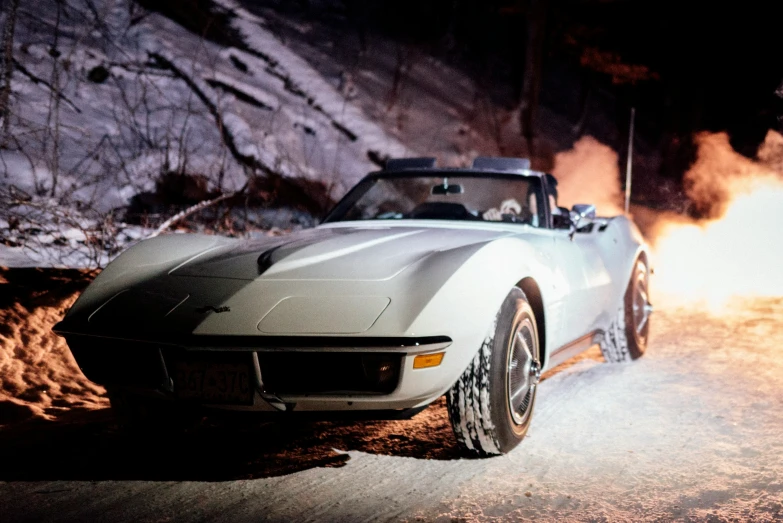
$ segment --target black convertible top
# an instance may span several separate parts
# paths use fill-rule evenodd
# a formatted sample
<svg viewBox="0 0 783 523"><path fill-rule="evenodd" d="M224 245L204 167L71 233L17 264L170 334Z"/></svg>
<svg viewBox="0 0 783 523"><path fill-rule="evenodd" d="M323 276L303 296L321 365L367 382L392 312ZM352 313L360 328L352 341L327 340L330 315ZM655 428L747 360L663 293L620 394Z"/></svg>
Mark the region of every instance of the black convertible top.
<svg viewBox="0 0 783 523"><path fill-rule="evenodd" d="M436 166L437 159L433 157L417 157L413 158L387 159L384 169L372 174L381 174L414 171L420 173L424 171L436 173L444 172L473 173L518 174L528 176L544 177L545 173L531 170L531 164L529 159L525 158L497 157L479 157L475 158L471 167L467 168L440 168Z"/></svg>

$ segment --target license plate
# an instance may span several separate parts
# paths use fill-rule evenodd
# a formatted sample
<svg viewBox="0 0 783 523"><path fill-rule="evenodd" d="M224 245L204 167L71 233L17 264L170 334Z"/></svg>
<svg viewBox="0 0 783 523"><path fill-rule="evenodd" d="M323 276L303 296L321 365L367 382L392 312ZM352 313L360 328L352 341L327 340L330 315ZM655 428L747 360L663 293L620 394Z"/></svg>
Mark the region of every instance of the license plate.
<svg viewBox="0 0 783 523"><path fill-rule="evenodd" d="M175 366L175 391L179 398L189 400L197 400L203 403L222 404L252 404L253 400L254 387L249 364L235 363L223 363L200 361L191 361L187 362L177 362Z"/></svg>

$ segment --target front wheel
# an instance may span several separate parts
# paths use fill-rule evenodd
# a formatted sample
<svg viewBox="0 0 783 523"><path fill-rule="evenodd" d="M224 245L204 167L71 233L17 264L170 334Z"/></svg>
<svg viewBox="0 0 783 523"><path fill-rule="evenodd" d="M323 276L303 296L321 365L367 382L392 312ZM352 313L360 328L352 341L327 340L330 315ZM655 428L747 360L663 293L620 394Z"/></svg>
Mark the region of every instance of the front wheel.
<svg viewBox="0 0 783 523"><path fill-rule="evenodd" d="M605 333L600 343L600 347L605 360L611 363L616 363L634 360L642 356L646 349L649 331L649 323L652 307L649 302L648 278L649 270L644 260L640 258L636 262L621 305L618 308L616 316Z"/></svg>
<svg viewBox="0 0 783 523"><path fill-rule="evenodd" d="M507 296L487 336L469 366L447 394L447 402L450 421L459 445L466 451L475 455L484 456L503 454L508 452L521 442L529 428L541 369L540 360L541 356L535 315L523 291L515 286Z"/></svg>

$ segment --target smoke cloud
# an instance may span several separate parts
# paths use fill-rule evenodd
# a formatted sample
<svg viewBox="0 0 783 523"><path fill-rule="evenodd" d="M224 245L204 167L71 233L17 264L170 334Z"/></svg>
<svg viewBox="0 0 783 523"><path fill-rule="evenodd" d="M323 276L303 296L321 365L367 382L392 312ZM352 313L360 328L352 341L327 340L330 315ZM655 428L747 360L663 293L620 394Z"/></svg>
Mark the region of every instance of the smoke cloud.
<svg viewBox="0 0 783 523"><path fill-rule="evenodd" d="M729 143L729 136L725 133L700 133L694 138L698 148L696 160L684 177L683 182L686 194L699 215L708 218L715 219L724 215L733 196L742 185L761 175L768 175L759 164L735 152Z"/></svg>
<svg viewBox="0 0 783 523"><path fill-rule="evenodd" d="M650 287L656 302L675 306L705 304L718 311L733 298L783 296L783 231L779 217L783 206L783 135L771 130L753 160L741 155L732 148L727 133L700 133L694 138L698 147L696 160L683 178L683 186L693 211L704 218L695 219L669 212L659 212L637 207L634 211L637 221L642 220L652 251L652 265L655 271ZM622 214L622 195L617 153L592 137L584 137L575 143L573 149L556 154L553 172L559 181L559 205L569 207L576 203L594 203L602 216Z"/></svg>
<svg viewBox="0 0 783 523"><path fill-rule="evenodd" d="M595 204L599 215L606 216L622 214L622 196L617 152L589 135L579 139L570 150L555 154L553 173L558 180L558 204L566 208L579 203Z"/></svg>
<svg viewBox="0 0 783 523"><path fill-rule="evenodd" d="M664 299L681 304L700 302L719 308L735 297L783 296L783 272L780 268L783 257L783 237L778 217L783 206L783 136L771 130L757 152L758 161L751 160L733 151L726 133L702 134L697 136L698 152L696 161L684 178L686 192L694 207L707 219L691 220L661 218L651 239L656 270L655 286Z"/></svg>

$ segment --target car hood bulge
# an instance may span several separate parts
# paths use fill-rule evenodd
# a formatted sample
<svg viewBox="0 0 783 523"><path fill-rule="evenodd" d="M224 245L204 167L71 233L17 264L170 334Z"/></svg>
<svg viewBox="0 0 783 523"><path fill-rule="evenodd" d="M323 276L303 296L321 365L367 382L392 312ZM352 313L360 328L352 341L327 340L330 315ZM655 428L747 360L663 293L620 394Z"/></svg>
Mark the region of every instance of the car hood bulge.
<svg viewBox="0 0 783 523"><path fill-rule="evenodd" d="M172 271L172 275L249 280L263 279L278 280L381 281L390 279L433 252L450 250L488 241L511 234L509 231L481 229L456 229L435 227L323 227L302 231L283 237L273 237L243 242L237 245L206 253Z"/></svg>

